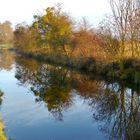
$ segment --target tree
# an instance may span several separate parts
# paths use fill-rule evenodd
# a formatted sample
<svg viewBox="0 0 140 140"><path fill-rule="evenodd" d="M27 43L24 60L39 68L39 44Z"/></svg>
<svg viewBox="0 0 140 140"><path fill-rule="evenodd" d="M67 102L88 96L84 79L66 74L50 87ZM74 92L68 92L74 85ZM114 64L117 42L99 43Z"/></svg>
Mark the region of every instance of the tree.
<svg viewBox="0 0 140 140"><path fill-rule="evenodd" d="M135 54L138 54L139 55L138 51L139 43L138 43L140 38L139 37L140 26L139 28L140 20L140 9L139 5L140 7L140 2L135 0L131 0L130 2L129 15L129 20L128 24L129 28L129 34L128 34L130 41L131 45L132 57L135 57Z"/></svg>
<svg viewBox="0 0 140 140"><path fill-rule="evenodd" d="M74 31L73 36L71 40L71 46L73 49L72 54L73 52L72 56L74 57L85 58L89 58L96 57L97 59L97 53L98 55L97 48L97 37L95 31L90 24L86 18L82 18L82 19L78 25L77 29Z"/></svg>
<svg viewBox="0 0 140 140"><path fill-rule="evenodd" d="M24 23L16 25L16 27L14 33L14 44L16 49L20 51L31 53L32 52L36 52L38 43L38 35L36 31L37 30L35 30Z"/></svg>
<svg viewBox="0 0 140 140"><path fill-rule="evenodd" d="M0 23L0 43L9 43L7 44L12 43L13 39L13 30L11 26L11 23L8 21L3 22L5 23Z"/></svg>
<svg viewBox="0 0 140 140"><path fill-rule="evenodd" d="M114 32L116 36L117 36L121 43L120 42L121 48L120 53L122 58L124 56L125 48L125 43L127 35L128 26L129 14L129 9L130 5L129 0L110 0L110 3L113 15L113 16Z"/></svg>
<svg viewBox="0 0 140 140"><path fill-rule="evenodd" d="M137 44L138 32L140 27L138 25L140 22L139 23L140 15L138 14L140 3L140 1L136 0L110 0L110 3L113 15L113 22L114 30L113 34L117 37L120 42L120 50L121 58L124 58L124 54L126 50L126 47L130 46L131 48L131 52L133 58L134 56L134 50L136 47L135 45ZM129 44L129 40L131 45L127 45Z"/></svg>
<svg viewBox="0 0 140 140"><path fill-rule="evenodd" d="M99 25L99 27L97 31L98 41L99 46L101 47L104 53L106 59L107 58L108 60L112 60L110 61L117 59L118 55L119 57L120 51L120 46L118 38L114 35L114 30L112 24L110 24L110 17L106 17L106 19L102 21Z"/></svg>
<svg viewBox="0 0 140 140"><path fill-rule="evenodd" d="M35 21L33 25L38 31L40 33L41 39L45 41L50 47L54 49L58 48L58 49L62 48L64 52L67 56L69 55L68 44L69 46L70 39L72 35L72 23L69 16L61 11L61 7L59 6L55 7L49 7L46 9L46 13L42 16L34 16L35 20Z"/></svg>

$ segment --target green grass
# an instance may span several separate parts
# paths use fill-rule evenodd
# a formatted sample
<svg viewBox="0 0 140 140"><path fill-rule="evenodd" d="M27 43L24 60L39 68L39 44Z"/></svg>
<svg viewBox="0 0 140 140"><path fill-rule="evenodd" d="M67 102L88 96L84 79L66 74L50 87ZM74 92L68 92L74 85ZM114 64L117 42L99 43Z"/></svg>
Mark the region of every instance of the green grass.
<svg viewBox="0 0 140 140"><path fill-rule="evenodd" d="M0 49L7 49L11 48L12 45L10 44L0 44Z"/></svg>

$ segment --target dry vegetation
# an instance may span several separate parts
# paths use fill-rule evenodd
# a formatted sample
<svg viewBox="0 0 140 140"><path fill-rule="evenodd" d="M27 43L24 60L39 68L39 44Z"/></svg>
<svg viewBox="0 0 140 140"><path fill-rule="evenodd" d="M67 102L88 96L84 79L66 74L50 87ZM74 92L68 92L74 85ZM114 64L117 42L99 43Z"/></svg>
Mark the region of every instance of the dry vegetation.
<svg viewBox="0 0 140 140"><path fill-rule="evenodd" d="M53 63L74 67L78 69L82 69L88 71L95 71L101 74L105 74L106 71L108 75L112 75L112 70L116 72L117 77L121 77L125 79L126 77L131 79L129 74L133 71L130 70L131 66L135 69L139 69L140 45L140 2L136 0L110 0L110 5L112 10L112 14L100 23L98 28L94 29L88 22L85 18L83 18L80 25L75 28L73 20L68 14L62 11L60 5L53 7L47 7L45 15L35 15L33 24L31 26L20 24L15 28L14 35L15 47L17 51L23 54L34 57L40 60L46 60ZM127 68L127 72L123 72L126 70ZM134 74L132 77L134 80Z"/></svg>

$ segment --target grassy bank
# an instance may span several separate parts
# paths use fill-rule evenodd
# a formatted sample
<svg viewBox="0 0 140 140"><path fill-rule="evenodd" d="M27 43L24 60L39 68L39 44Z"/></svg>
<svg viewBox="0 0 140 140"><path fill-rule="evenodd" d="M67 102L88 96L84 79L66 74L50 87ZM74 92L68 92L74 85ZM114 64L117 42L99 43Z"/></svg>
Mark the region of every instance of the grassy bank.
<svg viewBox="0 0 140 140"><path fill-rule="evenodd" d="M3 131L4 127L2 121L0 119L0 140L7 140L6 136L5 136Z"/></svg>
<svg viewBox="0 0 140 140"><path fill-rule="evenodd" d="M2 120L0 118L0 140L7 140L7 139L4 133L4 126ZM4 93L0 90L0 106L2 103L2 97Z"/></svg>
<svg viewBox="0 0 140 140"><path fill-rule="evenodd" d="M12 48L12 44L0 44L0 49L7 49Z"/></svg>
<svg viewBox="0 0 140 140"><path fill-rule="evenodd" d="M56 56L49 54L51 55L46 55L27 53L20 52L16 51L18 55L25 56L23 57L34 59L41 62L46 62L54 65L58 65L66 67L77 70L82 72L87 73L91 75L99 75L99 77L104 77L108 79L122 80L125 81L132 83L139 84L140 82L140 60L136 59L126 59L121 61L107 62L97 61L93 58L72 58L70 62L67 56L60 54L62 55L56 55ZM119 68L122 67L119 65L123 65L123 69Z"/></svg>

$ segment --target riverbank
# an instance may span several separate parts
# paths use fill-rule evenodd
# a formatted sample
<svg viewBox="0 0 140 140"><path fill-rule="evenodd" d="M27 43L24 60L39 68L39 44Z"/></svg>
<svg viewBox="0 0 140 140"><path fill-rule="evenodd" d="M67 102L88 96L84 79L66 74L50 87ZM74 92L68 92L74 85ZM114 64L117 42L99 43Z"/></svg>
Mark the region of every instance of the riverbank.
<svg viewBox="0 0 140 140"><path fill-rule="evenodd" d="M107 79L113 79L121 81L123 80L124 81L136 84L139 84L140 82L140 60L136 59L131 59L131 58L123 60L123 61L108 62L104 62L98 61L98 62L93 58L87 58L71 59L71 61L69 61L67 57L62 55L53 57L46 55L27 53L21 52L14 50L17 54L27 58L34 59L40 62L46 62L54 65L58 65L70 68L70 69L74 69L82 72L87 73L91 75L99 75L99 77L104 77ZM120 64L123 65L123 69L120 69Z"/></svg>
<svg viewBox="0 0 140 140"><path fill-rule="evenodd" d="M8 49L12 48L12 44L0 44L0 49Z"/></svg>
<svg viewBox="0 0 140 140"><path fill-rule="evenodd" d="M7 139L4 133L4 127L1 117L0 120L0 140L7 140ZM0 90L0 106L2 103L2 97L4 93Z"/></svg>
<svg viewBox="0 0 140 140"><path fill-rule="evenodd" d="M2 121L0 119L0 140L7 140L7 139L3 131L4 129L4 127Z"/></svg>

